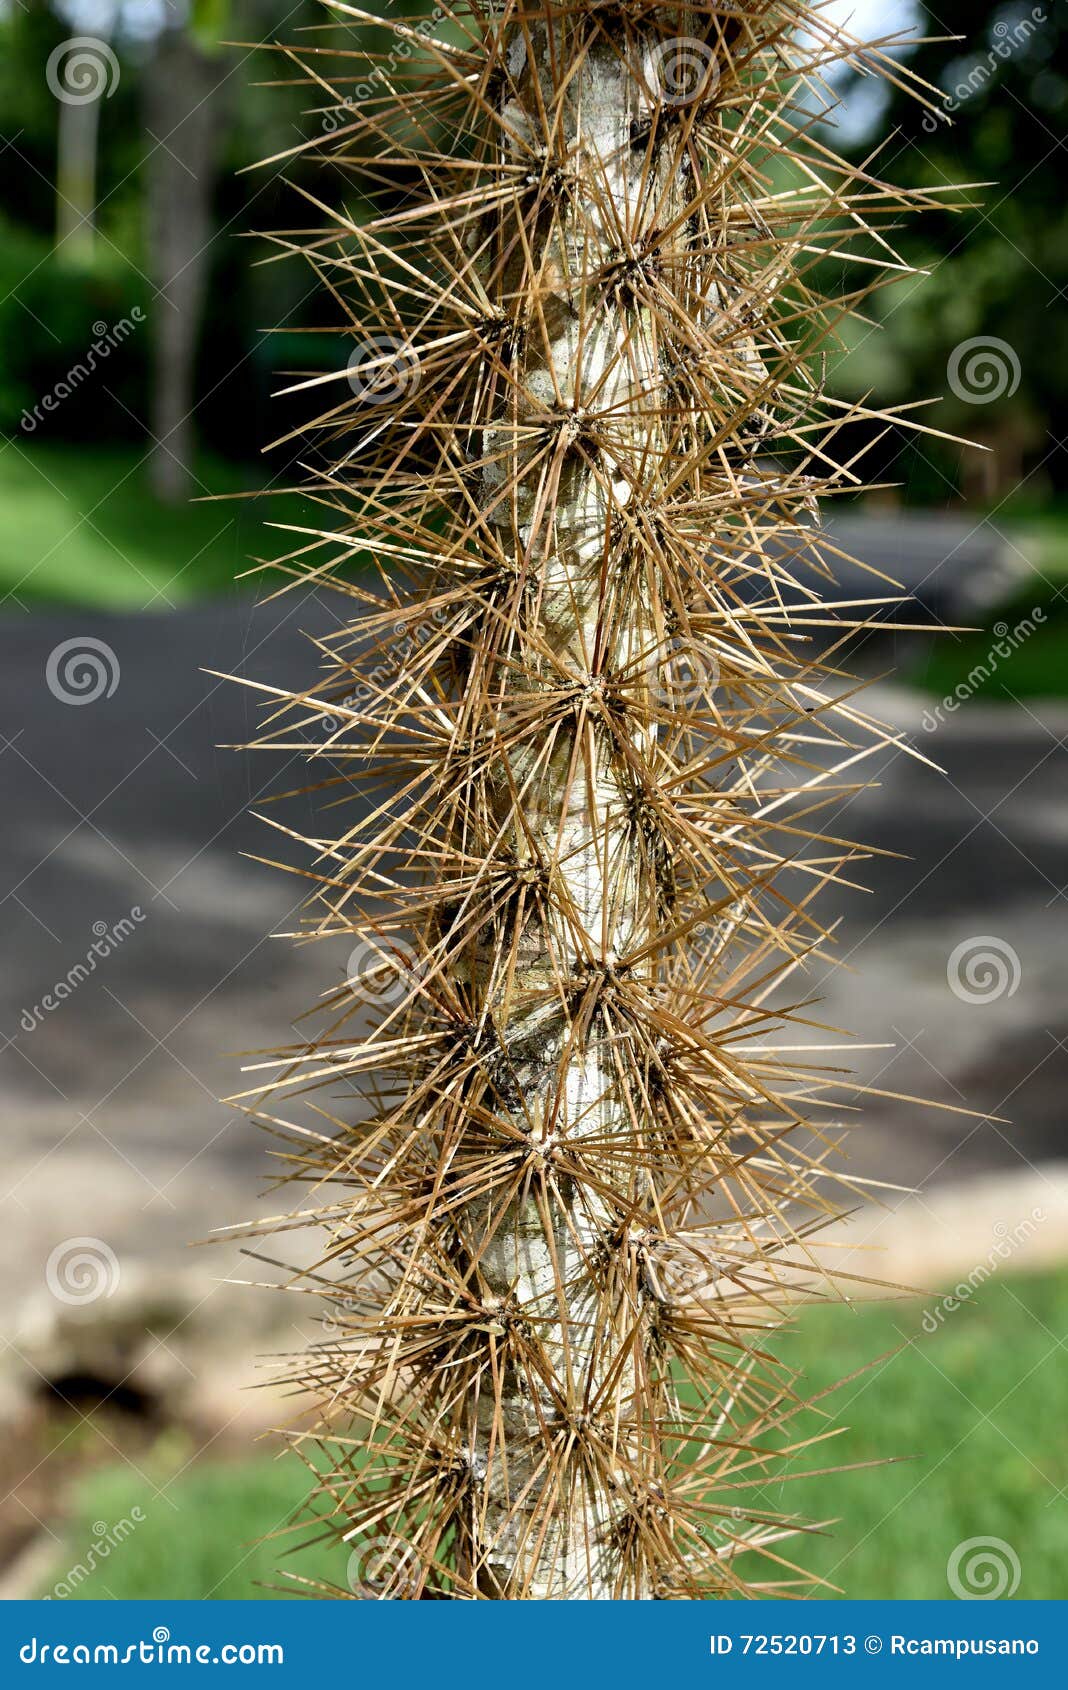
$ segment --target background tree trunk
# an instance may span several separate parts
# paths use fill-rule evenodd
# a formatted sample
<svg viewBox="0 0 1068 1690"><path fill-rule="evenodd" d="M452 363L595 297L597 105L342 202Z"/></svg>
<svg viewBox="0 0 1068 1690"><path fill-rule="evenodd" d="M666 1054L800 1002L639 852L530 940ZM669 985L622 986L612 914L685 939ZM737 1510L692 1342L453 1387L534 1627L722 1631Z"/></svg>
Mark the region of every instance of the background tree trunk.
<svg viewBox="0 0 1068 1690"><path fill-rule="evenodd" d="M60 103L58 121L56 203L56 250L65 263L91 253L94 246L100 99L83 103Z"/></svg>
<svg viewBox="0 0 1068 1690"><path fill-rule="evenodd" d="M212 203L224 109L225 60L204 50L182 31L166 31L145 77L145 113L151 151L147 167L149 269L157 294L152 311L154 363L149 424L153 442L150 459L151 486L158 497L173 504L189 496L195 447L195 385L196 357L210 271L213 230Z"/></svg>

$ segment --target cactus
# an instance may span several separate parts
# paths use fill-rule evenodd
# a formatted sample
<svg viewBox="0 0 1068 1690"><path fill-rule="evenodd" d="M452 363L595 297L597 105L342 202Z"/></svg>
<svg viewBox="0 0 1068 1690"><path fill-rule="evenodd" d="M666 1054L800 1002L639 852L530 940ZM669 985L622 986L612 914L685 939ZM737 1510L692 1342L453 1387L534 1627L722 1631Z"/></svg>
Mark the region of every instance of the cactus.
<svg viewBox="0 0 1068 1690"><path fill-rule="evenodd" d="M312 1514L351 1549L355 1594L460 1599L702 1598L804 1589L807 1575L778 1546L814 1523L765 1501L762 1486L799 1473L824 1430L793 1431L802 1398L767 1337L799 1301L848 1294L813 1242L856 1186L830 1159L860 1086L821 1052L809 974L832 958L815 900L859 853L833 826L859 759L895 741L862 710L837 654L877 601L835 607L818 501L859 486L858 459L895 415L834 399L824 377L841 323L870 291L902 273L889 237L904 208L931 204L835 157L817 123L822 72L838 59L877 73L892 63L879 45L861 48L800 0L671 5L645 0L474 0L402 23L334 4L336 18L388 30L388 50L284 48L287 76L306 80L323 131L303 147L366 197L357 213L303 190L325 228L274 236L279 253L302 256L335 302L347 364L297 384L329 400L309 428L308 491L329 513L275 567L341 595L339 632L322 643L323 677L278 701L256 744L308 752L317 807L304 935L341 940L351 959L316 1037L277 1053L270 1078L243 1102L281 1138L289 1173L320 1192L321 1259L293 1282L325 1302L325 1328L292 1372L317 1403L311 1426L289 1434L312 1471Z"/></svg>

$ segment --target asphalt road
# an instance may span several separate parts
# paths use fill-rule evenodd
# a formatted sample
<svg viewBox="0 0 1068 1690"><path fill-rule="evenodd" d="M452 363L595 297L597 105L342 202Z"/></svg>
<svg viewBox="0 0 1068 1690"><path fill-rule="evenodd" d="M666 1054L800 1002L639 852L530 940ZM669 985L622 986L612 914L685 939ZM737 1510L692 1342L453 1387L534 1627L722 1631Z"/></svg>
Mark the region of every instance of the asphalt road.
<svg viewBox="0 0 1068 1690"><path fill-rule="evenodd" d="M238 1053L286 1041L293 1018L343 975L343 953L271 938L288 925L301 885L240 855L278 849L249 809L263 793L300 780L282 759L215 749L253 731L258 709L248 690L207 677L202 667L287 683L312 676L318 659L304 636L334 626L330 609L296 596L260 609L238 600L167 615L31 614L0 622L0 815L0 891L6 964L0 975L0 1095L6 1124L0 1266L9 1292L38 1285L54 1243L83 1235L106 1239L123 1261L186 1261L188 1240L249 1215L268 1166L262 1136L216 1100L241 1085ZM887 1098L873 1099L850 1136L853 1172L918 1186L1064 1157L1064 1099L1068 1095L1065 848L1068 711L1061 704L1014 710L972 702L931 735L921 727L922 700L885 686L870 704L945 768L941 776L898 751L882 759L878 787L851 800L842 828L893 853L862 865L868 893L835 892L843 973L815 967L806 986L822 995L821 1017L879 1048L856 1053L852 1066L878 1088L980 1111L978 1119ZM115 689L87 706L65 703L48 687L48 662L64 641L103 641L118 663ZM951 958L992 939L1006 970L1004 990L969 1001L950 987ZM125 922L121 939L64 1003L40 1014L45 994L89 953L95 938Z"/></svg>

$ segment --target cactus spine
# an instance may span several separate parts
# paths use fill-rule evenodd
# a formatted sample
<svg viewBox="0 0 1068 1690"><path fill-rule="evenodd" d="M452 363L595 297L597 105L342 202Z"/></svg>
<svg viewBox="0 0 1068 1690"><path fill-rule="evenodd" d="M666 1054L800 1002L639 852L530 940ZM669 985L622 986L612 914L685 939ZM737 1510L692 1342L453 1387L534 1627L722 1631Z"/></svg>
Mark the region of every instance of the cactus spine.
<svg viewBox="0 0 1068 1690"><path fill-rule="evenodd" d="M332 164L369 194L368 215L332 210L325 231L275 237L281 251L303 253L336 301L349 359L314 426L310 490L333 514L277 567L344 594L345 627L324 645L326 677L283 703L257 744L309 749L322 804L308 932L343 939L353 955L319 1038L288 1050L247 1105L283 1137L294 1177L322 1186L323 1258L301 1284L328 1301L329 1326L294 1374L319 1402L313 1428L292 1435L315 1472L315 1509L351 1546L357 1595L506 1599L700 1597L792 1589L805 1579L776 1546L806 1523L765 1503L760 1485L808 1442L788 1429L799 1401L765 1337L794 1301L836 1289L810 1239L835 1213L827 1119L858 1087L814 1058L806 971L827 961L830 940L812 905L858 850L821 826L860 756L885 744L826 650L828 570L814 524L818 500L858 484L850 429L890 419L827 395L823 367L841 318L898 266L886 235L910 197L836 158L813 128L813 88L836 57L883 67L799 0L671 5L644 0L478 0L392 24L385 54L286 51L327 112ZM859 278L844 297L819 296L820 263L854 254ZM362 26L377 20L339 3L336 16ZM356 1083L363 1106L336 1101Z"/></svg>

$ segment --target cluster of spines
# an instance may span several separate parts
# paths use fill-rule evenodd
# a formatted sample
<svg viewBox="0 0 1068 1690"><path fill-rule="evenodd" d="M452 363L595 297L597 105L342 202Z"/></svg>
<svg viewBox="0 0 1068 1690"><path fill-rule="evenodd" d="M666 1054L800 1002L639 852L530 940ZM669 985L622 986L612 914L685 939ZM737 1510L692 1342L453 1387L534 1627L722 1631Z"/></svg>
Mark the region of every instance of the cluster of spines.
<svg viewBox="0 0 1068 1690"><path fill-rule="evenodd" d="M828 1159L851 1082L795 1048L816 1021L804 975L830 948L814 899L859 853L819 820L843 801L859 756L887 742L817 639L828 620L862 626L868 610L826 609L828 567L813 520L819 499L857 485L856 461L839 462L851 425L891 420L823 392L823 361L837 325L861 295L900 270L886 238L909 197L835 158L814 130L810 92L827 62L859 55L799 0L671 6L644 0L507 0L442 9L440 29L392 23L405 62L287 53L335 114L328 156L376 207L364 222L332 210L327 231L275 237L281 252L301 252L336 300L352 357L311 434L322 460L309 488L333 515L275 566L347 595L359 611L323 648L325 679L283 703L257 744L308 749L334 833L314 839L316 892L304 932L343 939L354 957L316 1040L283 1052L249 1105L282 1136L292 1177L326 1187L316 1218L330 1242L302 1288L327 1297L328 1330L293 1374L316 1394L320 1420L293 1438L315 1472L315 1510L366 1559L356 1593L404 1596L706 1596L792 1589L805 1580L774 1546L806 1523L761 1506L761 1484L811 1439L788 1430L801 1401L766 1342L791 1300L839 1293L811 1236L835 1213ZM880 270L829 302L814 287L818 265L848 249ZM618 150L590 141L599 93L624 88ZM692 87L657 82L671 47L697 58ZM347 110L345 86L374 72L382 94ZM290 1118L295 1099L319 1115L317 1130Z"/></svg>

